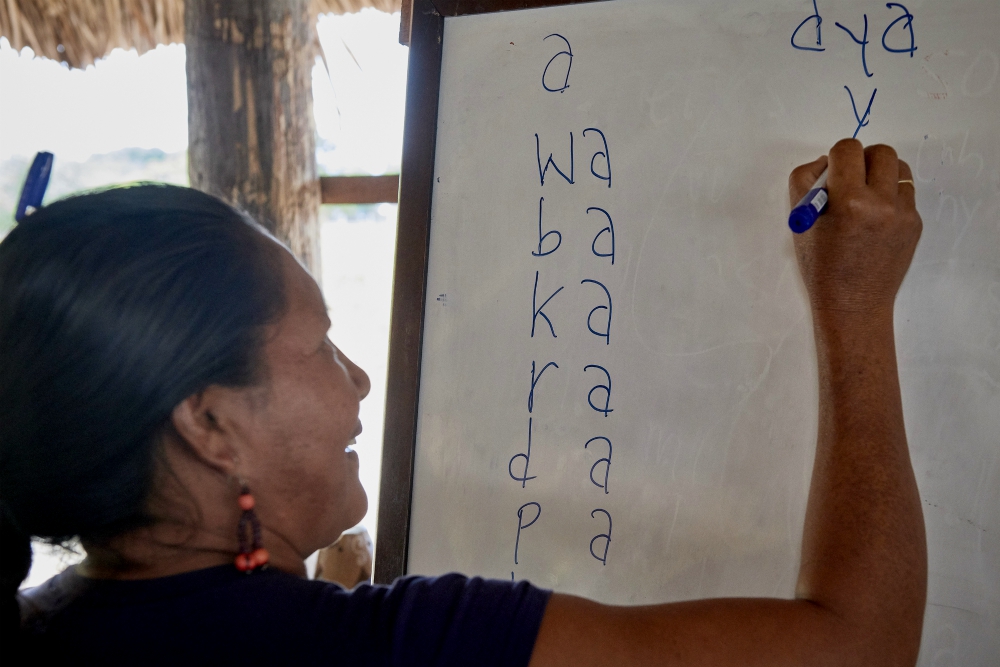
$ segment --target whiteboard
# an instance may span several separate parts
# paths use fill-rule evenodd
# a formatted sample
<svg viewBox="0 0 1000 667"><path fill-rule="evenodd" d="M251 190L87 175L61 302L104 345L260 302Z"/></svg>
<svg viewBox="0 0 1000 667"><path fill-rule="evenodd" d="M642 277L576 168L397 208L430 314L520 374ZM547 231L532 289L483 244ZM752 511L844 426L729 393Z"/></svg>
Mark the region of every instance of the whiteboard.
<svg viewBox="0 0 1000 667"><path fill-rule="evenodd" d="M445 18L408 561L408 573L458 572L517 579L611 603L636 604L721 596L793 596L817 426L817 380L810 317L787 226L786 178L793 166L816 158L843 136L892 144L913 168L925 232L896 304L896 334L906 425L927 524L930 580L920 665L995 665L1000 652L1000 89L1000 4L996 0L916 1L904 7L871 1L760 0L756 2L635 0Z"/></svg>

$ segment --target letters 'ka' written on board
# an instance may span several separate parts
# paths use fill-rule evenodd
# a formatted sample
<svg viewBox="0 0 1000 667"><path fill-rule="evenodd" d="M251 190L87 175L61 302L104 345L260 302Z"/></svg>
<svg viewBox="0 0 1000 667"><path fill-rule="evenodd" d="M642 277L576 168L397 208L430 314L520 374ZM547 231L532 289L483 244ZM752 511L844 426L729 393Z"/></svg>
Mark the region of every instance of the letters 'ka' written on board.
<svg viewBox="0 0 1000 667"><path fill-rule="evenodd" d="M893 145L913 169L924 233L896 305L896 339L907 432L926 518L930 577L921 665L985 665L1000 656L1000 25L997 0L827 1L634 0L571 5L440 18L426 0L415 5L402 201L394 344L410 336L413 427L399 429L402 352L393 350L385 457L412 461L412 493L392 489L384 476L378 558L417 574L464 573L521 580L611 603L642 604L704 597L793 595L817 428L817 372L810 316L787 225L787 174L846 136ZM422 287L422 331L402 320L401 294L407 280ZM429 215L425 284L423 257L407 269L405 243L423 247L424 238L405 236L416 218ZM415 133L422 133L427 165L422 184L415 168ZM421 57L434 66L421 80ZM419 355L419 396L412 363Z"/></svg>

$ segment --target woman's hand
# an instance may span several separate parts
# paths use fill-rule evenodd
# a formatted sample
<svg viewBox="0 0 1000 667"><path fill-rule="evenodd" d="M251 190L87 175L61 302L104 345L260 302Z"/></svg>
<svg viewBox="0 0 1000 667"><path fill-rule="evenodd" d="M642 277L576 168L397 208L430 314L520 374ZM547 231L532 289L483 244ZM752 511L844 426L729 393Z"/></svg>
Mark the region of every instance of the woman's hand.
<svg viewBox="0 0 1000 667"><path fill-rule="evenodd" d="M827 211L808 232L795 235L795 248L801 272L809 294L814 314L825 311L844 313L891 313L896 294L909 266L922 230L922 222L916 210L911 170L906 163L898 159L895 150L886 145L874 145L864 149L858 140L845 139L833 146L828 155L794 169L789 178L789 195L793 206L803 197L825 168L829 167L827 186L829 195Z"/></svg>

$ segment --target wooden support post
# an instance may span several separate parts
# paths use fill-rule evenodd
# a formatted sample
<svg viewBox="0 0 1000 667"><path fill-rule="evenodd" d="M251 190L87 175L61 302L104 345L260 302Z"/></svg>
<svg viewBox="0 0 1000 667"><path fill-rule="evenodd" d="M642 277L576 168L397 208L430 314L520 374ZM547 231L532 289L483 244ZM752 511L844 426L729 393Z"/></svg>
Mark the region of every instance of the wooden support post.
<svg viewBox="0 0 1000 667"><path fill-rule="evenodd" d="M191 186L215 195L246 211L290 247L318 277L319 271L318 219L320 191L315 159L315 143L312 110L311 74L318 46L310 0L187 0L185 4L186 58L189 122L189 174Z"/></svg>

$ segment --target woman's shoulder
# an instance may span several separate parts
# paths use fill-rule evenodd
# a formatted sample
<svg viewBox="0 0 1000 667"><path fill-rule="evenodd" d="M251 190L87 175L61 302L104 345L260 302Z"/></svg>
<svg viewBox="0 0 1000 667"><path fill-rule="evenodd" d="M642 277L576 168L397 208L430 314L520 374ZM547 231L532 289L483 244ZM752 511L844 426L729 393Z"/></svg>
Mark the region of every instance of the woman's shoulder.
<svg viewBox="0 0 1000 667"><path fill-rule="evenodd" d="M395 653L430 658L447 654L459 659L481 656L472 662L496 654L525 659L529 655L549 594L528 584L450 574L435 577L405 576L388 585L361 584L349 591L334 583L306 579L272 569L245 574L224 566L157 579L138 581L94 581L68 571L19 596L22 612L22 628L30 635L73 648L73 655L88 655L114 665L149 653L154 646L158 656L180 661L195 656L202 662L207 654L231 660L233 650L244 651L259 660L308 664L324 656L337 655L379 663Z"/></svg>
<svg viewBox="0 0 1000 667"><path fill-rule="evenodd" d="M174 604L188 605L229 600L253 604L292 605L300 608L305 603L358 606L369 603L395 606L414 603L432 607L436 601L453 610L456 604L515 604L547 598L547 593L524 582L517 583L450 573L437 576L412 575L401 577L389 585L361 584L349 590L336 583L308 579L270 568L247 574L228 566L218 566L161 578L137 580L99 580L82 576L71 567L37 587L23 590L18 594L23 626L30 626L77 607L110 609L116 607L136 608L150 605L160 608Z"/></svg>

